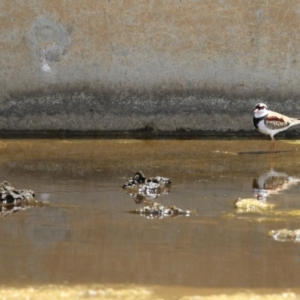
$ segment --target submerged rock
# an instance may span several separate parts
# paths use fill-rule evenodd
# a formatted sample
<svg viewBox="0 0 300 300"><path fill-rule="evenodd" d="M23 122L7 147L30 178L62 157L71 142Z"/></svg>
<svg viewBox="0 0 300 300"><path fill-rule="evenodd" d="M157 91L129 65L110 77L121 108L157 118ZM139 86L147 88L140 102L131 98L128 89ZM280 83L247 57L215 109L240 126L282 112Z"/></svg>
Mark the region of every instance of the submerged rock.
<svg viewBox="0 0 300 300"><path fill-rule="evenodd" d="M282 229L278 230L272 230L267 234L275 240L277 241L286 242L300 242L300 229L292 230L285 229Z"/></svg>
<svg viewBox="0 0 300 300"><path fill-rule="evenodd" d="M165 207L159 203L154 202L149 205L139 209L132 211L132 213L140 214L141 215L151 219L154 218L162 218L168 216L173 216L171 217L180 216L188 216L195 211L189 210L184 210L179 208L175 206L169 206Z"/></svg>
<svg viewBox="0 0 300 300"><path fill-rule="evenodd" d="M139 171L123 185L123 187L127 194L133 198L137 204L142 203L146 201L152 200L153 201L158 197L163 194L167 194L170 192L170 188L171 182L169 178L157 176L158 177L151 177L147 179L143 173Z"/></svg>
<svg viewBox="0 0 300 300"><path fill-rule="evenodd" d="M25 189L18 190L13 187L9 182L5 181L0 184L0 203L5 204L13 204L15 205L21 203L26 204L30 202L34 201L35 193L31 190L23 190Z"/></svg>
<svg viewBox="0 0 300 300"><path fill-rule="evenodd" d="M248 212L250 212L270 210L274 208L274 204L269 203L255 199L256 198L249 198L247 199L238 199L235 203L235 207L241 210Z"/></svg>

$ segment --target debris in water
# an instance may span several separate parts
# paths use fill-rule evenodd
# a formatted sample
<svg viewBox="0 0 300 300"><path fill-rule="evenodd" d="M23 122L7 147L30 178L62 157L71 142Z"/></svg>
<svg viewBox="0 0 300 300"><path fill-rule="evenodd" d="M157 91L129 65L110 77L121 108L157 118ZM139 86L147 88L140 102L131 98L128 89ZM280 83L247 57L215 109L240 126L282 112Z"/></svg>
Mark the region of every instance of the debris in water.
<svg viewBox="0 0 300 300"><path fill-rule="evenodd" d="M292 230L285 229L281 229L279 230L271 230L268 234L271 238L272 236L274 240L282 242L300 242L300 229Z"/></svg>
<svg viewBox="0 0 300 300"><path fill-rule="evenodd" d="M159 218L163 218L167 216L175 217L180 216L189 216L193 211L181 209L175 206L168 206L166 207L154 201L157 197L163 194L168 194L170 191L171 180L168 178L159 176L155 177L151 177L147 179L143 173L139 171L123 185L123 187L129 196L133 197L137 204L143 203L148 205L130 212L135 213L150 219Z"/></svg>

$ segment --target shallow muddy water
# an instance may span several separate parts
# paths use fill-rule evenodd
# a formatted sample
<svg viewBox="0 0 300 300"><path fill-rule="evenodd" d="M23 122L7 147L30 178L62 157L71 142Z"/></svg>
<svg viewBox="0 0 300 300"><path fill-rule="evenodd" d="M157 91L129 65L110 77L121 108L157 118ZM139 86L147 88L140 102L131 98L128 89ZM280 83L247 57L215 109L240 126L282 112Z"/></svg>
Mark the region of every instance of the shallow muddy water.
<svg viewBox="0 0 300 300"><path fill-rule="evenodd" d="M268 236L270 230L284 229L300 229L300 185L297 180L300 176L300 143L296 141L276 141L276 152L271 156L268 151L271 142L267 140L50 140L1 140L0 145L0 181L8 181L18 189L24 188L35 190L36 199L48 204L40 207L33 207L0 217L0 259L1 263L0 278L3 293L20 293L24 295L33 295L35 291L68 296L72 299L91 297L102 299L191 299L197 295L225 293L231 295L237 292L274 293L274 298L286 291L299 294L300 244L294 241L280 242ZM197 211L189 216L156 218L152 219L128 212L144 206L137 203L121 188L125 181L139 170L149 177L158 175L171 178L172 184L169 192L154 200L166 206L175 205L180 208ZM262 201L276 205L272 211L258 212L237 211L234 204L238 198L251 198L261 192L260 185L264 185ZM115 291L129 292L128 297L122 296Z"/></svg>

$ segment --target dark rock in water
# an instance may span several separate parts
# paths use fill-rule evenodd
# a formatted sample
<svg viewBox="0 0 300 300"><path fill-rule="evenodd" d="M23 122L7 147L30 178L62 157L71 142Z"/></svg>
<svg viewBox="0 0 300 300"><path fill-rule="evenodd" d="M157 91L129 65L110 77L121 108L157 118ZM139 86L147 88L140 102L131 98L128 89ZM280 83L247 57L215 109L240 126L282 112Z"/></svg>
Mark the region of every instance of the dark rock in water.
<svg viewBox="0 0 300 300"><path fill-rule="evenodd" d="M133 197L136 203L142 203L146 201L152 200L152 201L162 194L169 194L171 182L169 178L157 176L157 177L146 178L144 174L140 170L122 186L126 191L126 193Z"/></svg>
<svg viewBox="0 0 300 300"><path fill-rule="evenodd" d="M136 210L131 212L134 213L139 214L146 217L147 218L151 219L156 218L171 217L184 216L188 216L195 211L187 210L183 210L175 206L169 206L165 207L159 203L153 202L152 204Z"/></svg>
<svg viewBox="0 0 300 300"><path fill-rule="evenodd" d="M151 184L163 187L164 186L170 186L171 184L171 182L169 178L159 176L155 177L146 178L144 174L140 171L138 171L133 177L128 179L128 180L123 186L123 188L130 188L140 184Z"/></svg>
<svg viewBox="0 0 300 300"><path fill-rule="evenodd" d="M145 183L146 179L146 178L142 172L140 171L136 173L135 174L132 178L129 178L127 182L123 185L123 188L134 187L137 185Z"/></svg>
<svg viewBox="0 0 300 300"><path fill-rule="evenodd" d="M146 180L146 184L147 183L159 184L159 186L170 186L171 184L171 180L169 178L157 176L158 177L151 177Z"/></svg>
<svg viewBox="0 0 300 300"><path fill-rule="evenodd" d="M5 181L0 184L0 203L5 204L13 204L15 205L21 203L26 204L29 202L34 200L35 195L33 191L31 190L23 190L25 189L18 190L13 187L9 182Z"/></svg>

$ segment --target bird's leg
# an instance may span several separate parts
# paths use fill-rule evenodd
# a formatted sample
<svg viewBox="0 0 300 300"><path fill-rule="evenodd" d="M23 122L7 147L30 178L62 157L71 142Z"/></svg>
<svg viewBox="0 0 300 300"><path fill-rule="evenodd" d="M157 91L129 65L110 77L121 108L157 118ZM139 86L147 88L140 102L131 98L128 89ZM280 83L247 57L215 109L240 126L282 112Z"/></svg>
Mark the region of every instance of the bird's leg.
<svg viewBox="0 0 300 300"><path fill-rule="evenodd" d="M275 146L275 141L274 137L271 137L271 147L270 151L273 155Z"/></svg>

